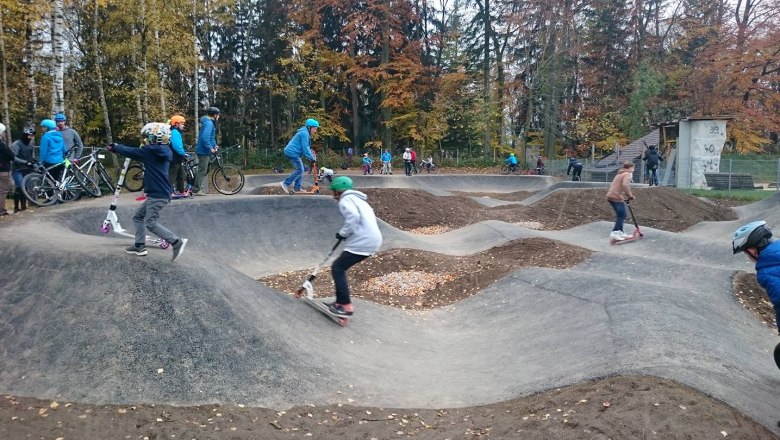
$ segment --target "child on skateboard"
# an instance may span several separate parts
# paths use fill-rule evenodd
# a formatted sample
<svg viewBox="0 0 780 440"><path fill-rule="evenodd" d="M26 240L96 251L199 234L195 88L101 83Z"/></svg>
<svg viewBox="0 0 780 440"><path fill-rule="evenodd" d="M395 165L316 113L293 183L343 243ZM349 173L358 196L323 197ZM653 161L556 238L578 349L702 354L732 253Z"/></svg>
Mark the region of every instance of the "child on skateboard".
<svg viewBox="0 0 780 440"><path fill-rule="evenodd" d="M616 219L614 227L610 235L610 239L620 241L630 237L623 232L623 227L626 214L625 200L632 200L635 198L631 191L630 186L634 170L634 166L632 162L626 161L617 173L612 182L607 192L607 200L613 208L616 214Z"/></svg>
<svg viewBox="0 0 780 440"><path fill-rule="evenodd" d="M350 300L350 296L346 273L349 268L362 261L378 251L383 239L373 210L367 202L367 196L363 193L353 189L353 182L348 176L339 176L333 180L330 186L334 199L338 201L340 211L344 218L344 224L336 235L336 239L344 241L344 249L340 256L333 262L331 270L336 290L336 302L329 304L329 310L332 315L341 317L353 315L354 310Z"/></svg>
<svg viewBox="0 0 780 440"><path fill-rule="evenodd" d="M772 238L772 232L766 225L766 221L756 221L745 225L736 230L732 238L733 253L744 252L751 261L755 262L758 283L765 288L776 313L776 323L780 335L780 242L774 242Z"/></svg>
<svg viewBox="0 0 780 440"><path fill-rule="evenodd" d="M144 189L148 196L137 209L133 217L135 228L135 243L124 250L128 253L140 256L146 256L148 252L145 245L146 237L146 229L168 242L174 250L172 260L175 260L183 253L187 240L179 237L158 222L161 210L171 201L172 188L168 179L169 168L172 157L172 151L169 145L171 132L168 125L161 123L149 123L143 127L141 133L145 145L140 148L133 148L118 144L112 144L107 147L108 151L117 153L142 162L145 168L144 177Z"/></svg>

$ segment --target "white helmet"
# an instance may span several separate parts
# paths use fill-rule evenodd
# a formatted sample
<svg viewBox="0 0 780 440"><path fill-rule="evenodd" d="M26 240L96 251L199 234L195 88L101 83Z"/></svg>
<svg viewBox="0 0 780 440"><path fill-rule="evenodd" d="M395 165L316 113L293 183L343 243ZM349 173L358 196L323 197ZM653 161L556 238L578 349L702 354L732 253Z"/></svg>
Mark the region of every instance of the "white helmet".
<svg viewBox="0 0 780 440"><path fill-rule="evenodd" d="M744 251L750 248L757 247L760 249L771 243L772 232L766 225L766 221L755 221L741 227L734 232L732 240L732 246L734 254Z"/></svg>
<svg viewBox="0 0 780 440"><path fill-rule="evenodd" d="M171 133L168 124L155 122L146 124L142 129L141 132L145 144L153 143L160 144L169 144Z"/></svg>
<svg viewBox="0 0 780 440"><path fill-rule="evenodd" d="M4 134L6 130L6 126L4 124L0 123L0 135Z"/></svg>

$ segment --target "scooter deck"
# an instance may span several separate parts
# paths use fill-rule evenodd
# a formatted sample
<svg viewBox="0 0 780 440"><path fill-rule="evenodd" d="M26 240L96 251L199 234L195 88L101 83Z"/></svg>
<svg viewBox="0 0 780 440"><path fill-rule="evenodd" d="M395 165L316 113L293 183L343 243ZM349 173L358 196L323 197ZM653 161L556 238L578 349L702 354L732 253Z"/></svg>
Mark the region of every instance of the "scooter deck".
<svg viewBox="0 0 780 440"><path fill-rule="evenodd" d="M643 234L635 232L634 234L633 234L629 237L623 240L620 240L610 239L610 244L613 245L618 245L623 244L637 240L643 238Z"/></svg>
<svg viewBox="0 0 780 440"><path fill-rule="evenodd" d="M311 299L305 296L302 296L302 299L313 308L319 311L332 320L338 324L343 327L347 325L349 317L339 317L332 315L329 311L328 307L321 301L315 299Z"/></svg>

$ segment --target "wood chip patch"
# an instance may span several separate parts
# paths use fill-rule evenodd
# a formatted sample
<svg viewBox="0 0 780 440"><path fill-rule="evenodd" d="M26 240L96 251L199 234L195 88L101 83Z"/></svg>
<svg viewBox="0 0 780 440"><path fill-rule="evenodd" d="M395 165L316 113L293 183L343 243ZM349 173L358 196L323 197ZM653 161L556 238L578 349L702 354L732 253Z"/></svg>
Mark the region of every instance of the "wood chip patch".
<svg viewBox="0 0 780 440"><path fill-rule="evenodd" d="M455 279L455 275L448 273L431 273L419 271L402 271L385 274L379 277L374 277L363 283L362 288L367 291L388 295L411 296L419 296L427 291L437 289L444 283L451 281Z"/></svg>

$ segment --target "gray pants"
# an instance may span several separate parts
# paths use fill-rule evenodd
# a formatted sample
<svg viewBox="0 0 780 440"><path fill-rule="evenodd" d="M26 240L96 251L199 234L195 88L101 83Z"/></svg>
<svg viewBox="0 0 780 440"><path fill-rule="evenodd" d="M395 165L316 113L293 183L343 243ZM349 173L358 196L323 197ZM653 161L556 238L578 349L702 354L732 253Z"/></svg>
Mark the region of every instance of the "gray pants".
<svg viewBox="0 0 780 440"><path fill-rule="evenodd" d="M5 203L7 195L10 190L11 186L11 174L9 171L0 172L0 200L3 204L0 204L0 215L4 215L8 213L7 209L5 207Z"/></svg>
<svg viewBox="0 0 780 440"><path fill-rule="evenodd" d="M133 220L135 227L135 244L145 244L146 240L146 231L147 229L154 234L170 243L176 242L178 238L175 234L162 225L158 223L161 210L170 202L166 199L146 198L134 213Z"/></svg>
<svg viewBox="0 0 780 440"><path fill-rule="evenodd" d="M209 155L198 155L198 164L197 175L193 187L193 191L197 192L201 191L207 194L209 189L207 176L208 178L209 163L211 156Z"/></svg>

